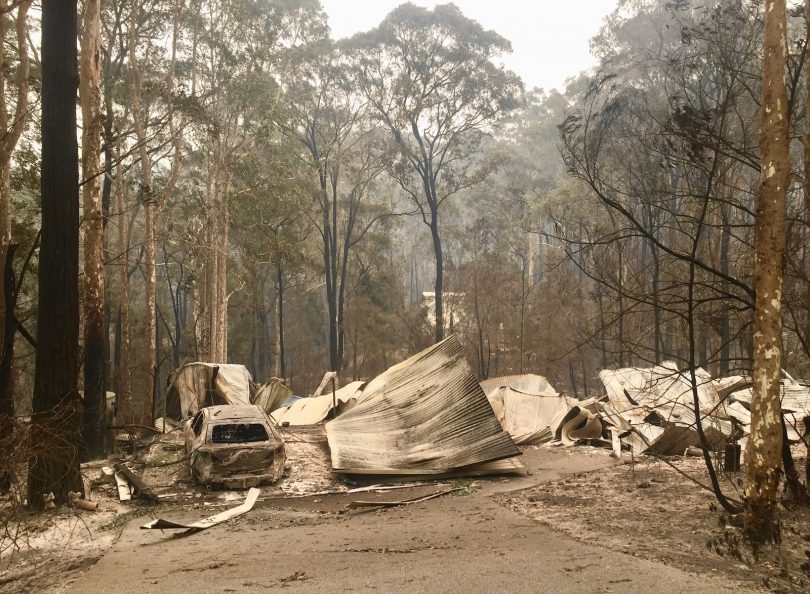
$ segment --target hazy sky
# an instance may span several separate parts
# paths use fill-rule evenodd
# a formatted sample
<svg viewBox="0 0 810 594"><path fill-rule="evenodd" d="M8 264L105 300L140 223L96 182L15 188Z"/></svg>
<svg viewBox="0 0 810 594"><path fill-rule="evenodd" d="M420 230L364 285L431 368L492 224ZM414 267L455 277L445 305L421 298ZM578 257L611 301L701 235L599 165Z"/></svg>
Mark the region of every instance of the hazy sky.
<svg viewBox="0 0 810 594"><path fill-rule="evenodd" d="M589 40L598 30L603 18L615 8L618 0L453 0L465 15L478 21L486 28L494 30L512 42L513 53L504 60L507 66L523 77L527 87L563 88L565 79L595 64L589 50ZM333 37L337 39L373 28L394 8L405 0L320 0L328 16ZM431 7L440 2L424 0L412 0L414 4Z"/></svg>

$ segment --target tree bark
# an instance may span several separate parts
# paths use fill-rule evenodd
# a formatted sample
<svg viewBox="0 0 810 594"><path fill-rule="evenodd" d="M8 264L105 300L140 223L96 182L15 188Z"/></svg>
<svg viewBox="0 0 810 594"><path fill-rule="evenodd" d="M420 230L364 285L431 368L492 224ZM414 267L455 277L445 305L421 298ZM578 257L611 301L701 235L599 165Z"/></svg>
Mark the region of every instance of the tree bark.
<svg viewBox="0 0 810 594"><path fill-rule="evenodd" d="M76 131L76 109L78 76L76 39L77 25L77 0L42 0L41 62L42 66L42 167L41 171L42 235L40 254L36 361L28 484L28 504L36 510L44 507L43 495L52 492L58 503L67 502L69 491L83 491L78 459L78 445L81 422L78 409L79 335L79 170Z"/></svg>
<svg viewBox="0 0 810 594"><path fill-rule="evenodd" d="M0 397L0 462L0 493L6 493L10 487L10 474L4 462L10 459L7 448L10 444L14 431L14 416L15 410L13 392L9 389L12 385L14 345L16 331L15 304L17 291L13 266L13 260L17 245L10 242L5 253L6 258L3 264L3 280L1 290L7 308L0 313L5 330L0 347L0 384L5 390Z"/></svg>
<svg viewBox="0 0 810 594"><path fill-rule="evenodd" d="M730 371L730 358L731 334L729 309L725 302L722 304L720 314L720 353L719 370L721 376L725 376ZM720 266L721 272L725 275L729 275L729 260L730 250L731 228L726 208L721 207L722 222L720 248ZM721 290L725 296L731 290L728 282L725 278L721 280Z"/></svg>
<svg viewBox="0 0 810 594"><path fill-rule="evenodd" d="M208 163L209 171L206 188L209 213L208 222L208 242L209 254L207 270L207 282L202 291L205 320L202 331L202 350L207 361L227 363L227 274L229 215L226 197L228 186L224 163L222 132L218 132L214 141L213 154L209 156Z"/></svg>
<svg viewBox="0 0 810 594"><path fill-rule="evenodd" d="M806 119L805 123L806 127L803 143L803 159L805 182L803 191L804 197L805 238L804 247L804 256L806 280L805 297L806 313L804 331L805 340L801 344L810 344L810 241L807 240L810 236L810 110L806 106L805 111ZM806 43L804 55L804 73L805 89L810 89L810 43ZM806 1L804 6L805 10L805 39L810 40L810 2ZM805 355L810 357L810 349L805 348ZM806 104L810 104L810 101L806 100Z"/></svg>
<svg viewBox="0 0 810 594"><path fill-rule="evenodd" d="M140 402L140 423L151 426L153 413L155 393L155 376L157 363L156 326L156 300L155 296L156 280L155 225L155 197L146 137L147 117L142 106L142 92L143 80L137 56L137 41L140 4L134 1L130 10L129 53L131 73L131 100L134 126L141 169L141 195L145 208L144 228L144 245L145 309L143 333L145 344L144 362L148 376L147 387Z"/></svg>
<svg viewBox="0 0 810 594"><path fill-rule="evenodd" d="M765 7L764 49L762 71L762 96L759 133L761 156L761 167L756 215L755 282L754 360L750 434L746 451L746 469L747 481L744 502L745 532L752 541L758 543L779 540L779 528L776 500L780 477L782 439L780 389L782 338L781 304L786 228L786 191L790 174L787 101L785 80L786 50L786 0L767 0Z"/></svg>
<svg viewBox="0 0 810 594"><path fill-rule="evenodd" d="M625 342L624 338L625 330L624 284L624 263L623 252L624 248L621 244L617 244L618 252L617 289L618 319L618 363L620 368L625 367Z"/></svg>
<svg viewBox="0 0 810 594"><path fill-rule="evenodd" d="M441 342L444 338L443 292L443 259L442 244L438 224L438 207L431 209L431 218L430 227L435 259L436 269L434 288L435 294L435 315L436 319L435 336L435 343Z"/></svg>
<svg viewBox="0 0 810 594"><path fill-rule="evenodd" d="M16 289L13 285L14 276L12 262L12 209L10 172L13 152L28 119L29 64L27 34L27 14L31 2L24 2L18 6L15 24L19 62L16 80L16 106L11 120L6 103L6 79L0 76L0 131L2 135L0 142L0 266L4 267L3 290L0 290L0 367L0 415L7 414L9 422L14 414L14 394L13 351L16 328L14 317ZM4 40L6 35L6 19L0 19L0 40ZM0 70L6 70L4 54L0 51ZM8 0L1 0L0 5L4 15L8 7ZM4 429L0 428L0 440L3 439Z"/></svg>
<svg viewBox="0 0 810 594"><path fill-rule="evenodd" d="M86 0L81 44L80 81L79 91L82 111L82 166L83 184L82 189L84 229L84 419L83 427L84 459L104 456L104 433L106 401L106 356L104 241L102 202L102 182L104 177L100 167L101 141L103 129L103 117L101 113L100 26L100 0Z"/></svg>
<svg viewBox="0 0 810 594"><path fill-rule="evenodd" d="M116 209L118 213L118 242L120 263L118 269L119 289L119 327L117 341L119 345L116 369L116 387L118 407L118 421L122 423L134 423L131 381L131 360L129 322L129 240L128 225L124 214L127 191L127 183L122 174L119 170L115 182Z"/></svg>
<svg viewBox="0 0 810 594"><path fill-rule="evenodd" d="M277 263L276 267L277 277L277 294L278 298L277 309L276 340L276 347L277 354L276 363L275 376L279 378L285 378L286 372L284 334L284 314L283 310L284 292L283 270L281 264Z"/></svg>

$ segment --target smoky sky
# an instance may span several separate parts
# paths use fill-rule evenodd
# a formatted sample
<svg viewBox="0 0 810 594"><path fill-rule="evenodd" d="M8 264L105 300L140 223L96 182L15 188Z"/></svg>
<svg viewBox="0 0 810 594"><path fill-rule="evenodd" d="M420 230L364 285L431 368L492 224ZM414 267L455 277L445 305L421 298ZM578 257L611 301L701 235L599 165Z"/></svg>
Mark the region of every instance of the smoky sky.
<svg viewBox="0 0 810 594"><path fill-rule="evenodd" d="M485 27L494 30L512 42L513 53L504 58L504 63L522 77L528 88L539 87L549 90L555 88L562 90L566 79L593 65L595 61L589 51L589 39L598 32L602 19L616 7L617 0L454 0L465 15L478 21ZM375 27L402 0L320 0L328 16L333 37L337 39ZM412 0L414 4L432 8L437 1Z"/></svg>

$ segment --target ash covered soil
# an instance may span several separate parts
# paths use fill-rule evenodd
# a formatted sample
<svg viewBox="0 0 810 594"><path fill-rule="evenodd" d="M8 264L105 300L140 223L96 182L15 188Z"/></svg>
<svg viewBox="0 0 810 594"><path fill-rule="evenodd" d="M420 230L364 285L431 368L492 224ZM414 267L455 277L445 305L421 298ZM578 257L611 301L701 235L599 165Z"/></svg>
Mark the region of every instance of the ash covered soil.
<svg viewBox="0 0 810 594"><path fill-rule="evenodd" d="M622 458L625 463L603 468L596 472L576 473L559 480L546 482L521 491L496 495L496 500L513 511L584 542L640 558L707 574L724 576L772 591L791 592L810 592L810 508L780 505L782 543L777 550L764 551L755 556L742 540L741 531L719 506L713 494L701 488L663 461L644 456L631 465L628 457ZM670 457L667 462L708 486L710 479L702 458ZM724 473L720 471L719 479L725 494L737 499L742 495L743 473ZM804 459L796 459L798 468L804 468Z"/></svg>

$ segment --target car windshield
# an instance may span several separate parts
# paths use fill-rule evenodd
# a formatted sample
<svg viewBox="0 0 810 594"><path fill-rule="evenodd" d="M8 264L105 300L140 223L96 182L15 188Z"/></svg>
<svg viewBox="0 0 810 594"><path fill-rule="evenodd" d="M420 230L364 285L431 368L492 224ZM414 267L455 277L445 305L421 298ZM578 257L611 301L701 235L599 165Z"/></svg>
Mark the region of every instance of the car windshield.
<svg viewBox="0 0 810 594"><path fill-rule="evenodd" d="M230 424L224 424L214 425L212 429L212 443L246 443L268 441L268 434L265 427L259 423L232 423Z"/></svg>

